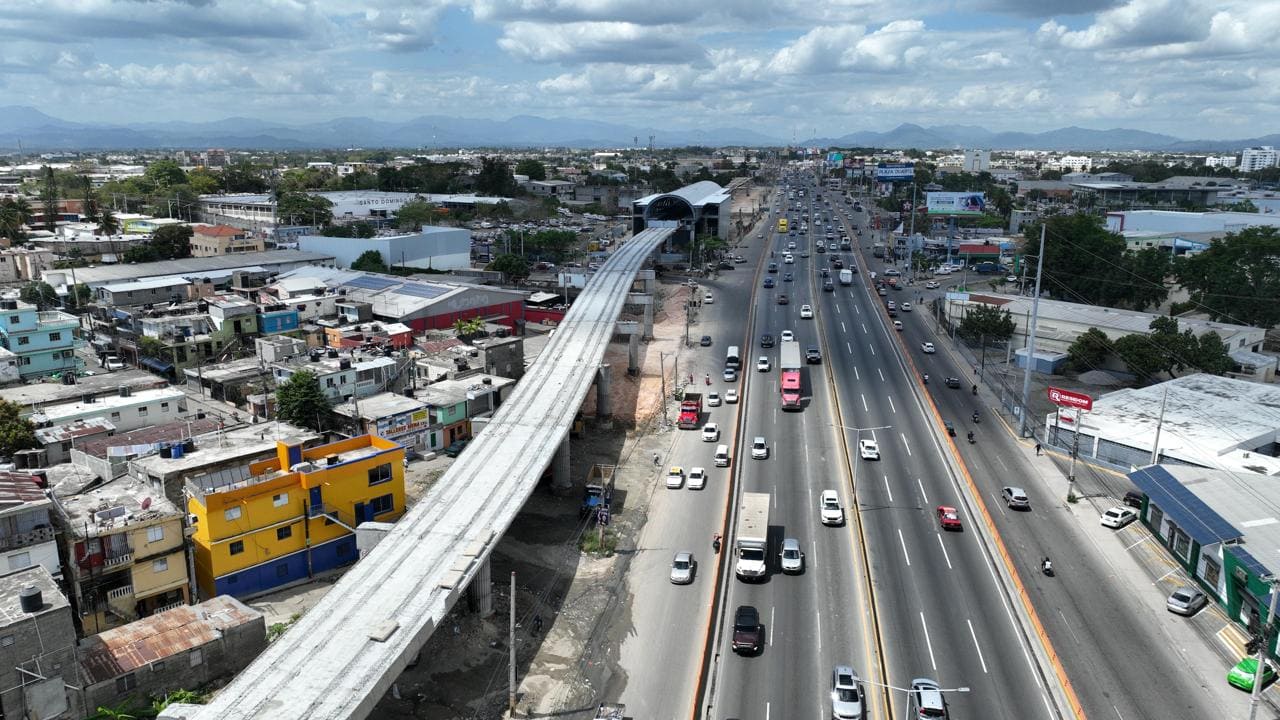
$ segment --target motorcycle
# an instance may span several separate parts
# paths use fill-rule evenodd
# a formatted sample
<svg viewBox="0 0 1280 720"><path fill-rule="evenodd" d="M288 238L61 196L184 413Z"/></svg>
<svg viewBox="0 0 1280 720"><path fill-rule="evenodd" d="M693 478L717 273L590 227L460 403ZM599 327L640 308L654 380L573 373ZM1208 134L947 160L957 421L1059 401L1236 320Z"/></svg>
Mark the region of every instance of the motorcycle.
<svg viewBox="0 0 1280 720"><path fill-rule="evenodd" d="M976 384L972 386L972 394L976 396L978 393L978 388Z"/></svg>
<svg viewBox="0 0 1280 720"><path fill-rule="evenodd" d="M721 535L717 533L713 535L712 544L713 552L717 554L720 552L721 546Z"/></svg>
<svg viewBox="0 0 1280 720"><path fill-rule="evenodd" d="M973 421L975 424L980 422L980 417L978 412L974 412L972 417Z"/></svg>
<svg viewBox="0 0 1280 720"><path fill-rule="evenodd" d="M929 380L929 376L928 374L924 374L922 378L923 384L927 385Z"/></svg>
<svg viewBox="0 0 1280 720"><path fill-rule="evenodd" d="M1042 571L1046 576L1050 577L1054 577L1054 572L1052 564L1049 558L1045 557L1042 562L1041 567Z"/></svg>
<svg viewBox="0 0 1280 720"><path fill-rule="evenodd" d="M974 433L971 430L968 434L967 438L969 443L974 445L975 441Z"/></svg>

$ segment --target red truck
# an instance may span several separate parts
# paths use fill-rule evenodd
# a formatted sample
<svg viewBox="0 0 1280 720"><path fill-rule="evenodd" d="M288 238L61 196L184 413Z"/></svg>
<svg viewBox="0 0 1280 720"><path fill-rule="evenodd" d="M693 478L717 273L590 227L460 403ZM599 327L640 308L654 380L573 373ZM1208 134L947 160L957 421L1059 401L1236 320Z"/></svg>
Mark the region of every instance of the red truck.
<svg viewBox="0 0 1280 720"><path fill-rule="evenodd" d="M690 392L686 391L682 398L678 420L678 428L683 429L699 429L701 425L702 393Z"/></svg>

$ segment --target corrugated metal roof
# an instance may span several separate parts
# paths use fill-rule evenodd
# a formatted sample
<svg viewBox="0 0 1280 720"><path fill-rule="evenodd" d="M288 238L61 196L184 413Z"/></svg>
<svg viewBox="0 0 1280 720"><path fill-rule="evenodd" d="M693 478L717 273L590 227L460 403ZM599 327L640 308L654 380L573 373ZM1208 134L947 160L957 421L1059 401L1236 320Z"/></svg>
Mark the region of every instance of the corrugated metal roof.
<svg viewBox="0 0 1280 720"><path fill-rule="evenodd" d="M41 500L45 498L43 490L38 486L36 477L30 474L13 472L0 472L0 505L16 504Z"/></svg>
<svg viewBox="0 0 1280 720"><path fill-rule="evenodd" d="M224 630L262 620L262 614L229 596L219 596L196 605L175 608L90 637L84 640L81 665L91 684L110 681L119 676L220 639Z"/></svg>

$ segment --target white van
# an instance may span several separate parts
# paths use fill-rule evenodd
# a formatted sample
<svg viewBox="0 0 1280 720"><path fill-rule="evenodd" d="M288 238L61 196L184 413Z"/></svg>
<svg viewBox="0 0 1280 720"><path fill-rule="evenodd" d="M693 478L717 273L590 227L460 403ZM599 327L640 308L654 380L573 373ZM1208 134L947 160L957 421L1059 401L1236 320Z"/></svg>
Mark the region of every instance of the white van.
<svg viewBox="0 0 1280 720"><path fill-rule="evenodd" d="M721 444L717 446L714 456L714 465L717 467L728 467L730 460L729 449L727 444Z"/></svg>

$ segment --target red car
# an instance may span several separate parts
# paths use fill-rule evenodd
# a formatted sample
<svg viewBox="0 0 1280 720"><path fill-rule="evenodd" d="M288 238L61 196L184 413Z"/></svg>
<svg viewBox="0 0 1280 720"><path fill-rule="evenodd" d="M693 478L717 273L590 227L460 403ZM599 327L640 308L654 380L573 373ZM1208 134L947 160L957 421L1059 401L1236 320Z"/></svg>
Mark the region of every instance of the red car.
<svg viewBox="0 0 1280 720"><path fill-rule="evenodd" d="M962 524L960 518L956 509L948 506L937 506L937 513L941 528L944 530L962 530Z"/></svg>

